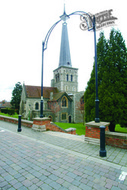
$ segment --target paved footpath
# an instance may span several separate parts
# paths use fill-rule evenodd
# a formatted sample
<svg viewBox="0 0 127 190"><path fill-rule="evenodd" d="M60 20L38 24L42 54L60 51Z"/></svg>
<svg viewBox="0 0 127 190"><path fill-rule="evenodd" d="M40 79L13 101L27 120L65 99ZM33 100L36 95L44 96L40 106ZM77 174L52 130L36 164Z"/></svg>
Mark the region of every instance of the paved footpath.
<svg viewBox="0 0 127 190"><path fill-rule="evenodd" d="M127 190L127 150L106 146L107 154L107 158L99 158L99 145L94 145L88 144L84 142L84 137L54 132L43 132L45 133L36 132L29 128L22 127L22 132L18 133L17 130L17 125L12 124L5 122L0 121L0 189L4 190L7 189L13 190L16 189L20 190L31 189L29 190L42 189L46 190L55 189L62 189L81 190L79 189L88 190L95 189L99 190L103 189L120 190Z"/></svg>

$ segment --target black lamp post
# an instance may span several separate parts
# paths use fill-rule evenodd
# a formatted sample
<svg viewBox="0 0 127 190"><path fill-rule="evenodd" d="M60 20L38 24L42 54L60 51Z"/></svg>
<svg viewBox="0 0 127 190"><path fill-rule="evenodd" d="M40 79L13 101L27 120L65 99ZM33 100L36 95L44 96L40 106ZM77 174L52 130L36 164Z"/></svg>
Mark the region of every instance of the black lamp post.
<svg viewBox="0 0 127 190"><path fill-rule="evenodd" d="M41 97L40 110L40 118L43 118L43 67L44 53L44 42L42 42L42 69L41 82Z"/></svg>
<svg viewBox="0 0 127 190"><path fill-rule="evenodd" d="M97 64L97 53L96 38L96 30L95 19L95 15L93 18L93 24L94 38L95 53L95 78L96 92L95 107L95 122L98 122L96 123L100 122L99 115L99 106L98 91L98 79Z"/></svg>
<svg viewBox="0 0 127 190"><path fill-rule="evenodd" d="M79 15L83 17L85 22L86 22L86 26L88 30L89 31L93 30L94 32L94 38L95 54L95 75L96 91L95 108L95 122L99 122L100 121L99 118L99 107L98 90L98 85L97 68L97 56L96 39L96 31L95 20L95 16L93 16L93 18L87 13L83 11L77 11L70 14L68 16L65 11L65 7L64 9L64 12L62 16L60 16L60 20L57 21L49 30L47 34L43 43L42 44L42 70L41 87L41 94L40 111L40 118L43 118L43 66L44 56L44 52L47 48L47 44L51 33L57 24L63 20L64 21L69 18L71 17L69 16L75 15ZM90 27L89 25L90 23Z"/></svg>

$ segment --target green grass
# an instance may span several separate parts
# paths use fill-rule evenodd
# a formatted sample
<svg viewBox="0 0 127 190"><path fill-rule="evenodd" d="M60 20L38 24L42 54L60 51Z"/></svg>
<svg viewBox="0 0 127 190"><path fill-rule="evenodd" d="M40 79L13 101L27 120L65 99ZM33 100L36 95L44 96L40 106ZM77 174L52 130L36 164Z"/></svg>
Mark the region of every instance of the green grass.
<svg viewBox="0 0 127 190"><path fill-rule="evenodd" d="M16 113L13 115L5 114L0 112L0 116L1 115L9 117L18 118L18 114Z"/></svg>
<svg viewBox="0 0 127 190"><path fill-rule="evenodd" d="M76 134L81 135L85 135L85 125L84 125L81 123L73 124L75 123L63 123L55 122L56 126L57 125L63 129L72 128L76 128Z"/></svg>
<svg viewBox="0 0 127 190"><path fill-rule="evenodd" d="M122 128L118 123L115 127L115 131L118 132L127 133L127 128Z"/></svg>

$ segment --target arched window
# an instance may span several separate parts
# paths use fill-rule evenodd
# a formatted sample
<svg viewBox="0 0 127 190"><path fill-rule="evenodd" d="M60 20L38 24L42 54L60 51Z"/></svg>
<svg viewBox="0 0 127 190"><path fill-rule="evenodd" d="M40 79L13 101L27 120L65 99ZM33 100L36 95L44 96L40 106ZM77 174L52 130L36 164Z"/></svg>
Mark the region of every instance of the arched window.
<svg viewBox="0 0 127 190"><path fill-rule="evenodd" d="M59 82L59 72L57 75L57 76Z"/></svg>
<svg viewBox="0 0 127 190"><path fill-rule="evenodd" d="M71 75L71 83L73 80L73 75Z"/></svg>
<svg viewBox="0 0 127 190"><path fill-rule="evenodd" d="M55 77L56 83L57 81L57 75L56 73Z"/></svg>
<svg viewBox="0 0 127 190"><path fill-rule="evenodd" d="M67 73L66 78L67 76L67 82L69 78L68 74Z"/></svg>
<svg viewBox="0 0 127 190"><path fill-rule="evenodd" d="M59 82L60 80L60 78L59 73L55 75L56 82Z"/></svg>
<svg viewBox="0 0 127 190"><path fill-rule="evenodd" d="M35 104L35 110L38 110L39 108L39 103L37 101Z"/></svg>
<svg viewBox="0 0 127 190"><path fill-rule="evenodd" d="M68 105L68 101L66 97L64 96L62 99L62 107L67 107Z"/></svg>

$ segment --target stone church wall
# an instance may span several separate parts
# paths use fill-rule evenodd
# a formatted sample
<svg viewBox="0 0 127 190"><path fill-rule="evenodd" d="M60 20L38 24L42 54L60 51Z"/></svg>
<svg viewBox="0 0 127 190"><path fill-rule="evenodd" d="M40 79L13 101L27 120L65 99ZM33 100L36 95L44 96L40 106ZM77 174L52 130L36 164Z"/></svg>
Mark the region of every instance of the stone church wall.
<svg viewBox="0 0 127 190"><path fill-rule="evenodd" d="M74 94L74 122L77 123L82 123L83 121L83 115L79 109L79 106L78 105L80 104L80 100L83 95L84 97L84 91L80 91L82 92L78 92Z"/></svg>

